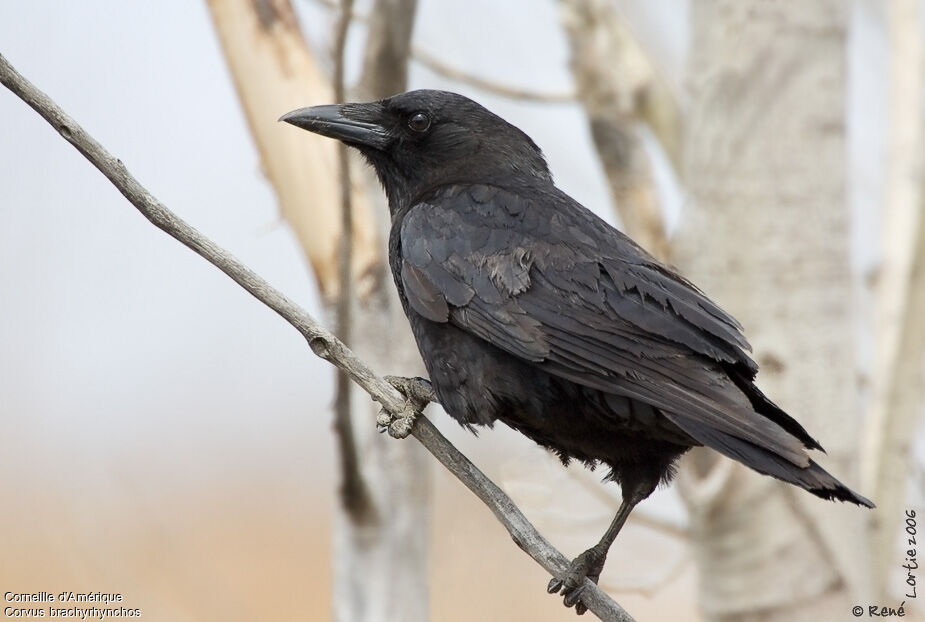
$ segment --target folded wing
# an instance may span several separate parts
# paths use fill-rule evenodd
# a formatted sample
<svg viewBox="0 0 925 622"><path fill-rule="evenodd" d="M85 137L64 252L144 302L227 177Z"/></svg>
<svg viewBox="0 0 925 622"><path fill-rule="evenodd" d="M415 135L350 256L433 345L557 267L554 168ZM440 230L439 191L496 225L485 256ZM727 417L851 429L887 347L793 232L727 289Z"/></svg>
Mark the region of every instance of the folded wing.
<svg viewBox="0 0 925 622"><path fill-rule="evenodd" d="M738 323L690 283L648 255L634 243L552 186L545 194L525 196L515 191L488 186L455 186L410 209L401 224L402 283L412 309L433 322L449 322L511 354L575 383L649 403L693 438L737 459L765 452L771 459L806 469L812 464L803 448L819 446L800 425L765 399L751 383L757 368L746 352L749 348ZM768 404L767 412L756 412L756 404Z"/></svg>

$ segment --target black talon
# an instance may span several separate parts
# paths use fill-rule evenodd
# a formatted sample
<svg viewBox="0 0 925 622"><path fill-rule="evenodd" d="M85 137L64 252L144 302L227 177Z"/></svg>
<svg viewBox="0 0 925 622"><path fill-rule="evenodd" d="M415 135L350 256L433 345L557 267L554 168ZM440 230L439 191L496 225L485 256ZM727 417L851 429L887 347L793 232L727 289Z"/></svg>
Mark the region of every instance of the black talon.
<svg viewBox="0 0 925 622"><path fill-rule="evenodd" d="M587 611L587 606L581 602L581 598L586 589L585 578L597 584L606 556L606 552L602 552L600 547L595 547L584 552L575 558L563 574L559 577L554 577L549 583L547 590L550 594L560 592L563 597L563 604L567 607L575 607L576 614L581 615Z"/></svg>
<svg viewBox="0 0 925 622"><path fill-rule="evenodd" d="M563 601L566 607L571 607L576 606L580 602L581 596L584 590L585 585L579 585L571 591L564 597Z"/></svg>
<svg viewBox="0 0 925 622"><path fill-rule="evenodd" d="M549 581L547 588L547 592L551 594L557 593L561 588L563 584L562 580L555 577Z"/></svg>

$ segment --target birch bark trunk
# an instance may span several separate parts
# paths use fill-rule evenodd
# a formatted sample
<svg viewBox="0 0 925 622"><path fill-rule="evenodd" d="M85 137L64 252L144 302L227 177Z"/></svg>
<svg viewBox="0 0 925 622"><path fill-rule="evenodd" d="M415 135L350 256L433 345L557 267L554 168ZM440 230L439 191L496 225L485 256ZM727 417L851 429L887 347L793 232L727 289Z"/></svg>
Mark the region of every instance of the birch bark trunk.
<svg viewBox="0 0 925 622"><path fill-rule="evenodd" d="M915 418L922 406L922 371L925 346L925 218L923 214L923 160L925 156L925 125L923 121L923 87L925 83L925 59L921 35L923 25L922 4L914 0L894 0L885 4L889 45L889 115L886 190L882 212L881 255L874 292L876 296L874 328L875 348L872 394L869 416L865 425L862 482L879 509L869 517L872 568L876 582L876 598L883 600L903 592L889 586L890 567L906 556L897 547L897 536L902 532Z"/></svg>
<svg viewBox="0 0 925 622"><path fill-rule="evenodd" d="M822 442L829 454L814 457L847 483L853 484L860 418L855 372L849 242L850 216L846 200L845 100L847 3L839 0L765 2L760 0L693 0L690 9L692 39L689 61L690 114L686 120L683 175L689 195L674 250L677 264L711 296L743 322L761 368L760 387ZM700 604L707 618L717 620L801 620L842 619L869 589L864 543L864 510L826 502L705 452L695 452L678 481L691 515L691 539L700 568Z"/></svg>
<svg viewBox="0 0 925 622"><path fill-rule="evenodd" d="M336 142L309 134L289 131L275 120L283 113L299 107L332 102L331 81L321 72L301 34L298 21L289 0L208 0L214 23L266 173L278 195L282 215L293 230L306 253L329 311L337 295L337 252L341 236ZM363 484L372 499L369 512L352 512L343 504L337 505L334 534L334 592L332 596L334 620L355 622L423 621L428 619L427 551L430 463L418 443L400 442L375 434L375 405L362 393L355 396L354 436ZM373 201L364 182L353 181L353 281L357 298L353 313L353 350L373 367L402 375L417 375L421 367L418 353L394 296L385 263L386 251ZM377 53L384 63L406 62L408 44L387 39L396 33L409 37L415 3L408 0L380 0L372 13L391 27L370 26L371 45L387 51ZM410 10L404 30L393 26L400 10ZM370 87L371 98L392 93L374 93L377 86ZM394 50L405 50L403 59L395 57ZM393 70L403 83L406 72ZM319 429L326 429L330 422L323 420ZM395 88L395 81L382 88Z"/></svg>
<svg viewBox="0 0 925 622"><path fill-rule="evenodd" d="M657 137L675 165L679 148L680 114L676 103L609 0L562 0L561 5L562 22L570 45L570 62L577 89L577 95L587 115L592 138L609 183L612 199L624 231L653 255L665 261L669 256L669 247L663 215L659 205L651 158L645 147L643 133L648 127Z"/></svg>

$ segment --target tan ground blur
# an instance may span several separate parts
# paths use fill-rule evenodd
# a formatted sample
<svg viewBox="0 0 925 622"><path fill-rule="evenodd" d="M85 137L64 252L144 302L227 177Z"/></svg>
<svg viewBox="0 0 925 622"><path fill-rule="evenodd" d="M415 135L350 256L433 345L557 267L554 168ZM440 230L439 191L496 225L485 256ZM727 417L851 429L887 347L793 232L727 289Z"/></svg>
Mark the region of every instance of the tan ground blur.
<svg viewBox="0 0 925 622"><path fill-rule="evenodd" d="M305 495L258 480L231 491L213 487L179 493L146 493L128 487L125 496L108 498L91 485L80 491L61 489L46 481L7 482L3 484L2 549L0 556L0 591L27 592L64 590L122 592L125 607L141 607L144 621L222 620L327 620L331 618L329 537L332 495L328 489ZM549 577L515 547L491 514L450 476L440 471L435 479L436 502L431 563L432 619L443 622L470 620L573 620L575 616L542 590ZM639 620L691 620L694 585L691 569L652 599L622 594L617 597Z"/></svg>

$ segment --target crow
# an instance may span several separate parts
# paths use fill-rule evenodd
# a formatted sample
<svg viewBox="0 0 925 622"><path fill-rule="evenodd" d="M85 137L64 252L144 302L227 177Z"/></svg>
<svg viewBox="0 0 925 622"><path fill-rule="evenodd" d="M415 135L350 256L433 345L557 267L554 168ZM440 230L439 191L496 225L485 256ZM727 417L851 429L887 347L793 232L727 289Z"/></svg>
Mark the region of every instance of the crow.
<svg viewBox="0 0 925 622"><path fill-rule="evenodd" d="M768 399L754 384L758 369L739 323L686 279L555 186L541 150L524 132L463 95L420 89L374 102L308 107L285 114L281 120L356 148L375 170L388 198L391 220L388 248L391 273L436 395L450 417L471 428L500 421L557 454L566 465L573 458L592 467L602 463L622 489L622 505L600 542L574 559L565 573L550 580L548 592L562 592L565 604L584 614L584 578L597 582L610 547L633 508L673 476L676 460L692 446L706 446L755 470L800 487L821 498L874 507L870 501L846 487L811 459L806 450L823 448L799 423Z"/></svg>

